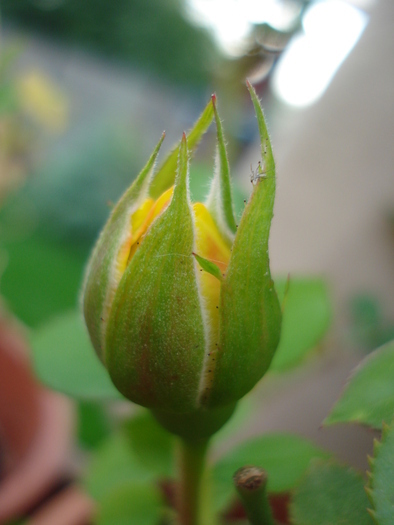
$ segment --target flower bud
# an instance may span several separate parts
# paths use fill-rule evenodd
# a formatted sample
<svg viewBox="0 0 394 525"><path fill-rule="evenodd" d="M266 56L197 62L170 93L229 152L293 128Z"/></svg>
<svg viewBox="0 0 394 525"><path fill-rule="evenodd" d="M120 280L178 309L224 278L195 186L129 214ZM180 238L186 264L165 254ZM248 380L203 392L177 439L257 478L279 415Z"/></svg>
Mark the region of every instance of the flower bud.
<svg viewBox="0 0 394 525"><path fill-rule="evenodd" d="M257 383L268 369L279 341L281 318L281 311L269 269L268 242L275 192L274 161L261 107L253 88L248 85L257 115L262 145L262 161L254 178L253 190L238 227L234 219L228 163L221 122L217 113L215 95L187 139L183 134L179 148L168 157L162 168L154 174L155 161L162 142L163 136L145 167L115 207L96 245L87 270L82 297L85 320L96 352L106 367L115 385L125 397L158 413L188 414L231 407ZM207 203L190 203L188 186L189 148L194 147L214 116L216 121L218 142L216 168Z"/></svg>

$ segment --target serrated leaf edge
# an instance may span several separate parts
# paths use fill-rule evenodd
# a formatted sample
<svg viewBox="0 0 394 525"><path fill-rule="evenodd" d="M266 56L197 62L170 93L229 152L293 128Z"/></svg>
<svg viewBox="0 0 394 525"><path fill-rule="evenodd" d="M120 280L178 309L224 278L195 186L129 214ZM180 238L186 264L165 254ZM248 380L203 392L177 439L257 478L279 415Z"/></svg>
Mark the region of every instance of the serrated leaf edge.
<svg viewBox="0 0 394 525"><path fill-rule="evenodd" d="M383 421L382 424L382 432L380 441L376 438L374 438L373 443L373 456L368 455L367 458L370 469L369 471L366 471L367 477L367 485L365 486L365 490L369 500L372 506L372 509L368 508L366 509L376 524L380 525L377 516L377 512L376 505L374 499L374 491L375 493L374 482L375 477L374 474L374 470L377 458L386 439L389 432L392 427L394 428L394 420L391 426Z"/></svg>

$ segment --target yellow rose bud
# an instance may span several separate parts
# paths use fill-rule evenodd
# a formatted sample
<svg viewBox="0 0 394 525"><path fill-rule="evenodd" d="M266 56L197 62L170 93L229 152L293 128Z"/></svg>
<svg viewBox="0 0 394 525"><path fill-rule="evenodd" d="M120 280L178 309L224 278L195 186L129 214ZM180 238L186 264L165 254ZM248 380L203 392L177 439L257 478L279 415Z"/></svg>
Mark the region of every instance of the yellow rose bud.
<svg viewBox="0 0 394 525"><path fill-rule="evenodd" d="M257 114L262 144L262 161L271 176L266 178L262 170L255 179L252 193L237 230L233 213L229 169L221 123L217 113L215 96L188 137L193 147L214 115L216 120L218 141L217 166L207 203L191 203L188 188L188 172L189 158L188 141L184 133L178 152L171 154L158 172L154 175L154 165L162 140L158 144L147 165L116 206L96 245L87 271L83 294L83 306L86 323L94 346L119 391L132 401L152 409L158 418L177 433L179 420L193 420L196 429L204 419L205 433L215 431L231 413L236 402L252 388L268 369L279 340L281 317L280 307L270 274L268 252L268 241L275 191L274 167L271 148L261 109L253 89L249 86ZM176 155L179 164L175 170Z"/></svg>

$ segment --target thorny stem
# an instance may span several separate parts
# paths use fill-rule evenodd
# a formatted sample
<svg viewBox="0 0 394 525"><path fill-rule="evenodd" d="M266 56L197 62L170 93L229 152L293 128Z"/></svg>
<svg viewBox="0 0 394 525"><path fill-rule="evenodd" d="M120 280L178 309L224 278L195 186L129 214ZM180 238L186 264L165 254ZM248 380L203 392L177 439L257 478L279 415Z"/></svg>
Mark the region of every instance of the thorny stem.
<svg viewBox="0 0 394 525"><path fill-rule="evenodd" d="M179 475L178 504L179 520L181 525L204 525L202 514L203 479L204 475L206 454L209 440L205 439L196 441L180 439L179 454Z"/></svg>

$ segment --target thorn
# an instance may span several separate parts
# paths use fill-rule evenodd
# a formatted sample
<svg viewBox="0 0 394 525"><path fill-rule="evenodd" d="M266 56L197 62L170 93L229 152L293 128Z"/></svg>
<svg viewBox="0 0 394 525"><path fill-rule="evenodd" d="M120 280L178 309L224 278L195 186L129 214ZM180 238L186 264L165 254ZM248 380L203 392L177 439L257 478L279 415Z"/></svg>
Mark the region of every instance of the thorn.
<svg viewBox="0 0 394 525"><path fill-rule="evenodd" d="M217 101L217 98L215 93L214 92L211 96L211 98L213 105L215 105Z"/></svg>
<svg viewBox="0 0 394 525"><path fill-rule="evenodd" d="M377 518L376 516L376 512L373 510L368 508L366 509L369 514L375 523L378 524Z"/></svg>
<svg viewBox="0 0 394 525"><path fill-rule="evenodd" d="M368 487L364 487L365 491L370 502L373 503L373 491L372 489Z"/></svg>
<svg viewBox="0 0 394 525"><path fill-rule="evenodd" d="M186 142L186 135L185 130L182 135L182 141L185 142Z"/></svg>
<svg viewBox="0 0 394 525"><path fill-rule="evenodd" d="M385 435L388 431L390 427L385 421L382 421L382 436L385 437Z"/></svg>
<svg viewBox="0 0 394 525"><path fill-rule="evenodd" d="M246 79L246 84L248 88L251 88L251 84L249 80L250 79Z"/></svg>
<svg viewBox="0 0 394 525"><path fill-rule="evenodd" d="M166 135L166 131L164 129L162 133L162 138L164 139Z"/></svg>

